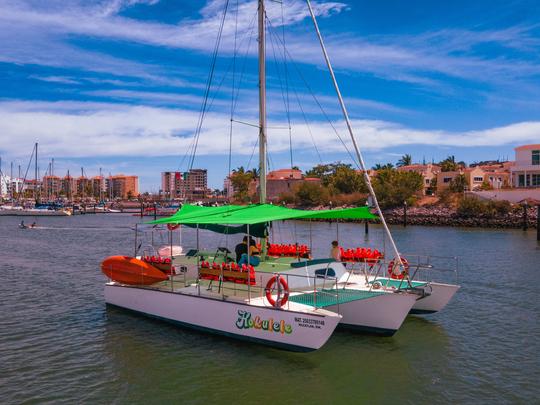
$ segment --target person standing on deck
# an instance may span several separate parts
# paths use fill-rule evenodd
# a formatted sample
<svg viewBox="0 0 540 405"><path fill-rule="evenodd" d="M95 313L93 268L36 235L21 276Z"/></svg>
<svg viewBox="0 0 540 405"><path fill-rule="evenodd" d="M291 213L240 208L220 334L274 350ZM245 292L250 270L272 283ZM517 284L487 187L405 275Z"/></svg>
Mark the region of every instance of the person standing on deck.
<svg viewBox="0 0 540 405"><path fill-rule="evenodd" d="M331 246L330 257L337 261L341 261L341 252L340 250L338 241L332 241Z"/></svg>

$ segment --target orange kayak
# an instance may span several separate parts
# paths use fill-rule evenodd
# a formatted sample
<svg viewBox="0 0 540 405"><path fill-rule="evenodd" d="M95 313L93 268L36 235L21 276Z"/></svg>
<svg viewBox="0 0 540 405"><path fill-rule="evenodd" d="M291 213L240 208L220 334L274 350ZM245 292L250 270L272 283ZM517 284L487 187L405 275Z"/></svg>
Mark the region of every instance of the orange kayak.
<svg viewBox="0 0 540 405"><path fill-rule="evenodd" d="M168 279L167 275L150 264L135 258L126 256L110 256L103 261L101 265L102 272L109 278L119 283L131 285L148 285L167 280Z"/></svg>

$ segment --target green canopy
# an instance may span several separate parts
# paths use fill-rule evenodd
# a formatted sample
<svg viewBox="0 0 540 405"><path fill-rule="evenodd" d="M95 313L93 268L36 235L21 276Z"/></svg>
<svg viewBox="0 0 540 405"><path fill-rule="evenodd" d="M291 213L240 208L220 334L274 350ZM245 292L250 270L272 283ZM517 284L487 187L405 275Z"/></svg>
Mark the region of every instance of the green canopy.
<svg viewBox="0 0 540 405"><path fill-rule="evenodd" d="M254 205L241 206L233 205L218 207L201 207L189 205L184 205L177 213L170 217L150 222L148 224L201 224L240 225L250 225L264 223L278 220L301 219L376 219L377 217L371 213L367 207L363 207L329 210L311 211L294 209L268 204L252 204Z"/></svg>

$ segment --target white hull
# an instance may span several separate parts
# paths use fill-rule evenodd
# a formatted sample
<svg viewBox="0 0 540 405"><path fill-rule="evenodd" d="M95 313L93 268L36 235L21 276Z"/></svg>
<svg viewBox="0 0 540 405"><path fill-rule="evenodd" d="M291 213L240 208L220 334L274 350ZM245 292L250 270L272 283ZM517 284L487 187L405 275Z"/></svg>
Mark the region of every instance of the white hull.
<svg viewBox="0 0 540 405"><path fill-rule="evenodd" d="M25 209L21 210L11 209L0 209L0 216L28 216L32 217L39 216L67 216L72 215L67 211L45 210L34 210L30 209L26 210Z"/></svg>
<svg viewBox="0 0 540 405"><path fill-rule="evenodd" d="M327 310L338 313L343 316L340 326L361 331L389 336L393 335L400 327L416 301L418 295L389 292L382 295L376 295L368 298L360 299L326 307ZM311 292L315 289L331 289L335 287L335 280L316 279L316 286L313 285L315 271L326 268L327 263L292 268L288 266L276 267L276 271L280 273L286 280L290 288L296 292L304 291ZM335 277L345 279L349 275L342 263L332 262L327 266L333 270ZM188 271L193 275L197 274L196 260L183 257L182 263L188 267ZM257 282L264 286L274 273L257 273ZM347 285L347 289L364 289L353 286Z"/></svg>
<svg viewBox="0 0 540 405"><path fill-rule="evenodd" d="M444 308L449 302L457 291L459 290L460 286L456 285L438 283L434 282L430 282L424 289L429 295L417 301L411 310L411 314L426 314L438 312Z"/></svg>
<svg viewBox="0 0 540 405"><path fill-rule="evenodd" d="M411 292L410 295L414 295L417 299L410 311L411 314L426 314L438 312L444 308L459 289L460 285L445 284L433 282L427 282L427 285L420 287L416 287L416 290L423 289L427 295L422 298L418 295ZM369 290L369 286L366 285L364 276L358 275L351 275L348 280L349 283L348 288L356 289ZM386 278L377 278L384 285ZM405 280L403 283L403 288L407 287ZM374 280L374 277L369 277L370 282ZM420 282L422 280L414 280Z"/></svg>
<svg viewBox="0 0 540 405"><path fill-rule="evenodd" d="M416 297L411 294L393 293L388 293L369 298L331 306L324 308L334 312L339 312L342 317L340 327L389 336L392 336L401 326L416 301Z"/></svg>
<svg viewBox="0 0 540 405"><path fill-rule="evenodd" d="M310 351L318 349L328 340L342 317L326 310L315 310L303 305L295 304L291 310L281 310L266 306L262 298L252 299L250 304L242 302L197 295L196 287L188 287L184 289L187 293L183 293L126 286L109 282L105 287L105 299L106 303L195 329L206 331L295 351ZM259 321L269 321L278 331L264 330L265 323Z"/></svg>

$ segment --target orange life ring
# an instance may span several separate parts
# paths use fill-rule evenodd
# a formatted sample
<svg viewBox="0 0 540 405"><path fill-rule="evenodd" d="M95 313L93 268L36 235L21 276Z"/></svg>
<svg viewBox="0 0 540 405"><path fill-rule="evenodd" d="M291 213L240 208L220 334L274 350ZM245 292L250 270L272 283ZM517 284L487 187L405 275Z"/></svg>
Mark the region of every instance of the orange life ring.
<svg viewBox="0 0 540 405"><path fill-rule="evenodd" d="M396 259L392 259L389 263L388 268L388 273L390 277L390 278L395 279L402 280L406 276L408 275L409 267L410 267L408 262L404 257L400 257L401 261L403 265L403 270L399 274L395 274L394 272L394 268L397 263L396 264Z"/></svg>
<svg viewBox="0 0 540 405"><path fill-rule="evenodd" d="M271 306L276 307L281 307L285 305L288 300L289 294L289 289L288 285L286 281L283 277L279 276L279 281L277 280L277 276L274 275L272 278L270 278L266 285L265 291L266 297ZM283 296L279 302L279 306L276 305L276 300L273 299L272 294L273 289L274 291L274 286L278 282L281 284L283 293L284 292Z"/></svg>
<svg viewBox="0 0 540 405"><path fill-rule="evenodd" d="M180 224L174 224L171 223L167 224L167 226L168 230L173 231L179 228L180 226Z"/></svg>

